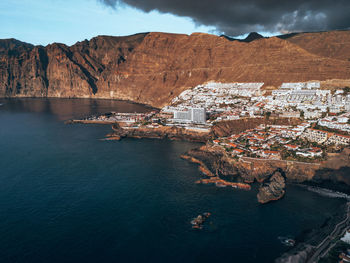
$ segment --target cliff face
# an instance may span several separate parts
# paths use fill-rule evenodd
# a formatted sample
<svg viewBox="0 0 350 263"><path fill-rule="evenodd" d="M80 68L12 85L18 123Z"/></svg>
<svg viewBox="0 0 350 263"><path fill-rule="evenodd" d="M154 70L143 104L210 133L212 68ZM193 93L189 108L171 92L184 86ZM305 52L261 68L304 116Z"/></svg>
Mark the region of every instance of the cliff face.
<svg viewBox="0 0 350 263"><path fill-rule="evenodd" d="M159 107L167 103L174 97L186 89L211 80L227 82L264 82L268 85L278 85L284 82L338 79L350 79L350 31L336 31L320 33L291 35L283 37L256 38L251 41L231 41L226 38L207 34L184 35L160 33L147 33L124 37L99 36L88 41L79 42L72 46L57 43L44 47L27 44L13 39L0 41L0 96L68 97L110 98L131 100Z"/></svg>
<svg viewBox="0 0 350 263"><path fill-rule="evenodd" d="M12 39L8 40L0 41L0 96L14 96L18 95L25 96L32 96L39 97L47 95L47 79L46 75L47 57L46 50L42 47L37 47Z"/></svg>
<svg viewBox="0 0 350 263"><path fill-rule="evenodd" d="M268 182L265 183L259 187L259 191L257 195L258 202L263 204L272 201L278 200L284 196L285 192L285 180L283 176L282 176L280 172L275 172L271 177Z"/></svg>
<svg viewBox="0 0 350 263"><path fill-rule="evenodd" d="M166 127L152 128L142 127L134 129L131 128L127 129L122 128L120 125L114 123L113 128L114 132L107 137L120 139L123 138L156 138L161 139L180 140L184 140L196 142L206 142L210 136L208 132L198 132L175 127Z"/></svg>
<svg viewBox="0 0 350 263"><path fill-rule="evenodd" d="M350 149L345 149L340 153L330 158L326 161L319 163L307 163L279 160L273 160L243 157L236 160L229 157L221 147L206 145L199 148L190 150L187 154L188 159L194 158L201 166L206 168L209 172L222 178L239 182L250 183L256 182L260 183L258 201L262 203L266 203L270 201L277 200L284 196L285 192L285 182L297 183L301 183L310 181L318 183L324 181L341 182L350 185L348 170L345 170L345 173L341 173L341 169L348 169L350 166Z"/></svg>
<svg viewBox="0 0 350 263"><path fill-rule="evenodd" d="M305 182L313 179L317 170L322 169L328 165L322 166L319 164L304 163L278 160L272 160L252 158L245 157L238 160L233 159L227 156L227 154L219 147L206 145L189 151L188 155L197 159L204 163L213 173L218 173L220 176L235 180L251 183L255 181L261 183L268 179L277 171L283 173L288 182Z"/></svg>
<svg viewBox="0 0 350 263"><path fill-rule="evenodd" d="M139 34L134 36L124 37L111 37L103 36L94 38L89 41L80 42L70 47L63 44L54 43L45 47L39 46L33 46L13 39L5 40L0 40L0 96L17 97L69 97L92 98L113 98L113 91L117 92L119 87L115 86L111 87L109 82L104 80L109 78L116 79L118 74L117 70L121 64L125 62L126 58L143 39L146 34Z"/></svg>

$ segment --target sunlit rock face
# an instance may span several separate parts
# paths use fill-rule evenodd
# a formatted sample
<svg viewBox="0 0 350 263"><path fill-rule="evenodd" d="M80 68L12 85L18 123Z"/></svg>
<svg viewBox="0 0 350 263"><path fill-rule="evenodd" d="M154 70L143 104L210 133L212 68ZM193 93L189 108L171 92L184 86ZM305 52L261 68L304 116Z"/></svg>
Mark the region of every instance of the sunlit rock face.
<svg viewBox="0 0 350 263"><path fill-rule="evenodd" d="M334 31L318 33L303 33L280 37L264 38L255 38L248 42L233 40L213 35L197 33L190 35L159 33L146 33L123 37L98 36L88 41L79 42L72 46L54 43L45 47L35 46L12 39L0 40L0 96L19 97L65 97L125 99L160 107L168 103L185 89L210 81L233 82L264 82L266 86L277 86L284 82L297 82L313 80L343 80L350 79L350 31Z"/></svg>
<svg viewBox="0 0 350 263"><path fill-rule="evenodd" d="M283 176L282 176L280 172L275 172L268 181L259 187L259 191L257 196L259 203L267 203L273 201L278 200L284 196L285 192L285 180Z"/></svg>

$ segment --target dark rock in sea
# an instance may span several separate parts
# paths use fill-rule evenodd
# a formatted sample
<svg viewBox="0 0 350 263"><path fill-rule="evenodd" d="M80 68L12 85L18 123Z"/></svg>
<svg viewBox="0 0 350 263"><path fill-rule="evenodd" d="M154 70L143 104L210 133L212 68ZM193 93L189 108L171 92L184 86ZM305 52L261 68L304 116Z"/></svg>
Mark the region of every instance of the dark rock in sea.
<svg viewBox="0 0 350 263"><path fill-rule="evenodd" d="M267 203L271 201L278 200L284 196L285 192L285 179L281 174L281 173L276 171L271 177L268 181L267 183L264 183L260 186L258 195L257 196L259 203Z"/></svg>

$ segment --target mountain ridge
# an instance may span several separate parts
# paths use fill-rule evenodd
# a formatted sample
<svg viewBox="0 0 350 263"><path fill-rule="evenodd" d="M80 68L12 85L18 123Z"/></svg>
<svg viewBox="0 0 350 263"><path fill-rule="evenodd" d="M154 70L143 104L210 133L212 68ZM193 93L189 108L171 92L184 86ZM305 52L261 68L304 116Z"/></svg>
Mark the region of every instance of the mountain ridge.
<svg viewBox="0 0 350 263"><path fill-rule="evenodd" d="M265 38L256 33L249 34L246 41L232 41L225 37L202 33L195 33L190 35L155 32L140 33L129 36L100 36L78 42L71 46L59 43L55 43L45 46L36 46L16 40L0 40L0 97L66 97L120 99L128 100L160 107L170 102L172 98L184 90L209 81L236 82L264 82L268 86L276 87L283 82L295 82L316 80L323 81L335 79L350 80L350 31L330 31L314 33L297 33L284 38L280 36Z"/></svg>

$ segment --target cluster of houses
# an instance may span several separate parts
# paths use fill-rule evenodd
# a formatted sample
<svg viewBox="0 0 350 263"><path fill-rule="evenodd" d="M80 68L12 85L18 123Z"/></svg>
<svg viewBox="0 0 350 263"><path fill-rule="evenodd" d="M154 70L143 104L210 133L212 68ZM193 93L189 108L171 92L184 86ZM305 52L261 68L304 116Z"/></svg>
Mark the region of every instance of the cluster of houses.
<svg viewBox="0 0 350 263"><path fill-rule="evenodd" d="M192 89L186 90L180 94L180 95L173 99L171 104L179 107L183 107L197 105L195 106L205 108L209 111L213 111L217 110L219 105L224 104L233 104L237 103L236 97L245 97L250 98L254 96L261 96L262 92L261 88L265 83L219 83L211 82L207 84L197 86Z"/></svg>
<svg viewBox="0 0 350 263"><path fill-rule="evenodd" d="M333 129L342 131L350 133L350 112L349 112L336 116L328 116L324 118L319 119L318 121L318 125L321 126L326 127L330 129Z"/></svg>
<svg viewBox="0 0 350 263"><path fill-rule="evenodd" d="M200 108L205 110L207 117L207 122L211 122L238 119L244 117L260 117L269 112L277 116L288 118L298 118L302 117L306 120L318 120L328 115L338 115L344 112L350 112L350 95L342 90L333 91L329 90L321 89L320 82L311 82L283 83L278 90L273 90L269 96L265 91L261 89L264 83L221 83L211 82L204 85L200 85L185 91L171 101L171 105L163 108L162 111L178 116L184 112L191 108ZM342 126L348 129L349 124Z"/></svg>
<svg viewBox="0 0 350 263"><path fill-rule="evenodd" d="M243 116L253 116L255 111L259 111L261 114L261 109L258 107L254 107L254 101L250 99L259 97L264 94L261 88L265 83L221 83L211 82L204 85L200 85L188 90L184 91L180 95L173 99L170 106L165 106L162 110L162 112L174 113L174 118L179 115L179 113L184 112L191 108L204 108L208 116L220 114L218 121L226 119L232 119L239 118Z"/></svg>
<svg viewBox="0 0 350 263"><path fill-rule="evenodd" d="M302 113L305 119L320 119L325 113L338 114L342 112L350 112L350 94L346 94L343 90L337 90L333 92L329 90L320 89L320 82L302 82L300 83L284 83L279 89L272 91L272 95L267 97L267 108L272 111L276 112L293 114L300 117L300 113Z"/></svg>
<svg viewBox="0 0 350 263"><path fill-rule="evenodd" d="M110 123L118 122L128 124L132 124L136 123L150 120L156 113L156 111L151 111L153 112L141 113L126 113L112 112L106 113L102 115L94 116L87 117L85 120L91 121L112 122Z"/></svg>
<svg viewBox="0 0 350 263"><path fill-rule="evenodd" d="M285 158L285 155L290 156L301 157L311 159L322 157L324 154L323 146L331 144L338 145L350 145L350 136L348 136L317 130L310 128L310 123L306 122L296 126L274 125L261 125L254 129L247 130L239 134L232 135L228 137L224 137L213 140L213 144L222 147L233 156L242 157L241 156L281 160ZM306 141L311 142L305 144Z"/></svg>
<svg viewBox="0 0 350 263"><path fill-rule="evenodd" d="M276 125L268 125L270 126L261 125L254 129L247 130L239 134L233 135L226 138L220 138L213 140L214 144L224 147L233 156L243 156L264 158L273 159L282 159L281 153L280 149L275 148L276 145L282 145L287 150L297 150L301 147L289 143L304 129L306 124L303 124L294 128L292 126Z"/></svg>
<svg viewBox="0 0 350 263"><path fill-rule="evenodd" d="M348 89L333 91L321 88L320 82L283 83L280 88L269 93L262 89L263 83L221 83L211 82L204 85L200 85L183 92L172 101L171 105L164 107L161 112L171 115L167 120L168 125L182 125L186 127L195 124L201 124L202 128L209 129L211 125L218 121L235 120L245 117L254 118L265 118L269 116L288 118L303 118L306 122L297 126L273 126L254 129L238 135L234 135L228 138L219 138L213 142L227 148L235 156L253 156L276 159L283 158L281 152L272 147L278 144L285 150L293 152L293 156L298 156L312 158L322 156L322 150L316 147L303 148L299 145L294 145L289 142L300 138L321 145L350 145L350 137L342 134L350 134L350 93ZM316 125L318 129L309 128ZM268 132L264 131L268 127Z"/></svg>
<svg viewBox="0 0 350 263"><path fill-rule="evenodd" d="M308 141L315 142L319 144L326 144L328 145L333 144L338 146L341 145L350 145L350 136L348 135L344 135L326 131L315 129L308 128L302 135L302 138L304 138L308 140Z"/></svg>

